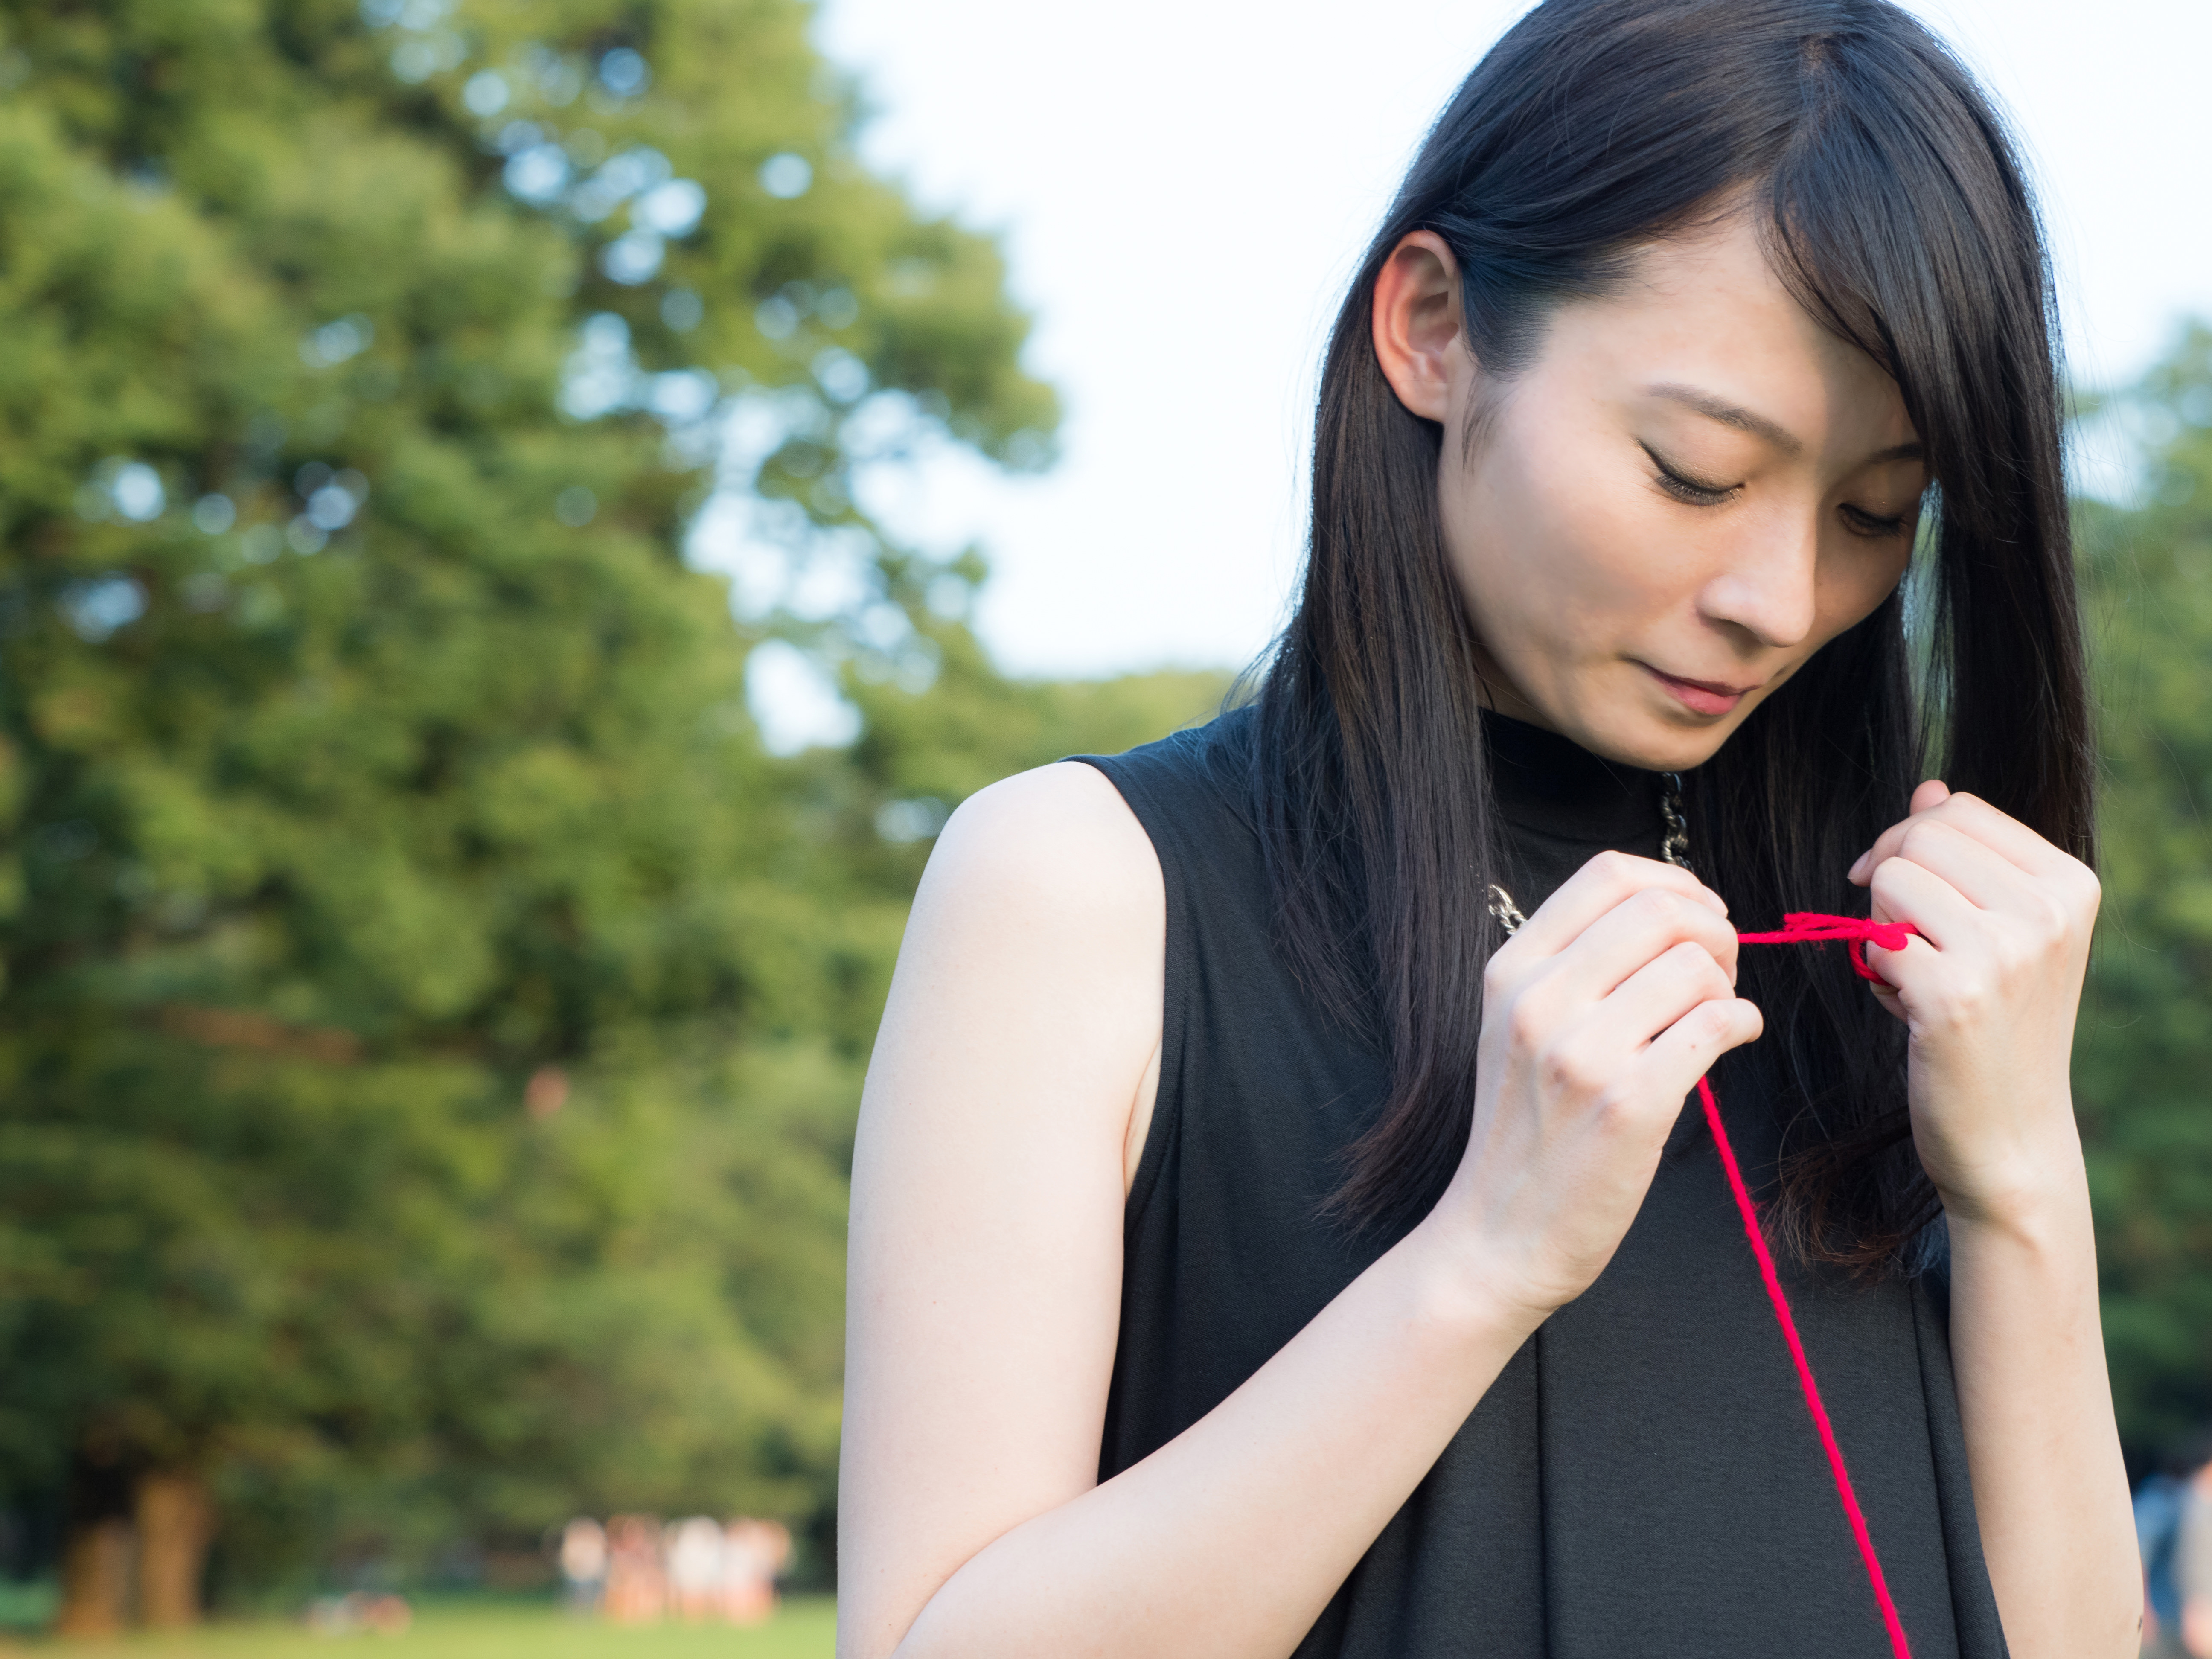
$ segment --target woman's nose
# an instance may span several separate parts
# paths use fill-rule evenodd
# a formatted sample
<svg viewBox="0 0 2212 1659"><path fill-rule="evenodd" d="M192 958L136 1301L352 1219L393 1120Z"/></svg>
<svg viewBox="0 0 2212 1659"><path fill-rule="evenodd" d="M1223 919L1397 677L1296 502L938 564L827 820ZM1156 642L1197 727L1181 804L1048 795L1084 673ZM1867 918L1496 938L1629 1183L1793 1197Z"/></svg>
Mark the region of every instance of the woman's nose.
<svg viewBox="0 0 2212 1659"><path fill-rule="evenodd" d="M1815 623L1819 541L1817 525L1805 524L1788 527L1769 526L1736 548L1726 567L1709 579L1699 596L1699 611L1711 620L1743 629L1765 647L1788 648L1801 643L1811 632Z"/></svg>

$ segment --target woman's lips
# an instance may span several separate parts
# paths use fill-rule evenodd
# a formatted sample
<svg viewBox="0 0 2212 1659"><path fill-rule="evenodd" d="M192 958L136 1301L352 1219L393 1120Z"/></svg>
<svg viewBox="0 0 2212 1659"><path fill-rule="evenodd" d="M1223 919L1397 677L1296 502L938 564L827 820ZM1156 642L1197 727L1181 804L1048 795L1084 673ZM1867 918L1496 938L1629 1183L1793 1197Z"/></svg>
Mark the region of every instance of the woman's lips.
<svg viewBox="0 0 2212 1659"><path fill-rule="evenodd" d="M1706 716L1728 714L1754 686L1737 686L1724 683L1696 681L1669 675L1646 664L1638 664L1690 710Z"/></svg>

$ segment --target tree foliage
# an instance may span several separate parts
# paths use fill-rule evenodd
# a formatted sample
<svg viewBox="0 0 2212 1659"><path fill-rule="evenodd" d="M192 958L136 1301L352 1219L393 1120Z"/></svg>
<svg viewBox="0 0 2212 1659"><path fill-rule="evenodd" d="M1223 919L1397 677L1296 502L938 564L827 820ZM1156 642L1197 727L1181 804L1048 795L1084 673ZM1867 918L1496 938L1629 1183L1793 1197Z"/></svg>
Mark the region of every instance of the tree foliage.
<svg viewBox="0 0 2212 1659"><path fill-rule="evenodd" d="M888 549L855 500L866 469L935 432L1020 466L1048 458L1054 398L1018 362L1026 328L991 241L918 209L854 158L855 99L814 55L801 0L6 0L0 19L0 1480L16 1497L66 1491L78 1534L127 1509L135 1482L183 1477L213 1492L222 1569L241 1588L339 1553L418 1554L443 1537L536 1532L575 1507L750 1510L819 1521L832 1489L839 1382L844 1172L859 1077L933 805L1105 729L1117 743L1174 702L1010 686L925 599L981 575ZM781 630L838 661L877 723L860 754L767 755L745 703L746 651ZM733 620L726 583L684 556L693 517L716 484L755 505L757 536L854 565L857 596L826 612L761 605ZM933 700L963 711L960 741L933 739Z"/></svg>
<svg viewBox="0 0 2212 1659"><path fill-rule="evenodd" d="M2212 1113L2206 1107L2212 1073L2212 720L2208 720L2207 678L2212 675L2212 333L2199 325L2118 410L2146 443L2142 505L2128 512L2090 507L2082 520L2102 709L2104 907L2077 1049L2076 1079L2100 1224L2106 1328L2124 1437L2138 1463L2174 1449L2212 1419Z"/></svg>

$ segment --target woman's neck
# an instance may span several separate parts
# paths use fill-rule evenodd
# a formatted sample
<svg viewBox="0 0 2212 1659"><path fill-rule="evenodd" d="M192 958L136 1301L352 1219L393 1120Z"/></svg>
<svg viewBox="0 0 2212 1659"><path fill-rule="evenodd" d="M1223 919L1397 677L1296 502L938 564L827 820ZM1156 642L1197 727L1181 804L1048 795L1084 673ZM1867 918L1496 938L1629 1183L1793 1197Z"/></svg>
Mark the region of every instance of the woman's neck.
<svg viewBox="0 0 2212 1659"><path fill-rule="evenodd" d="M1565 737L1488 708L1481 716L1492 788L1500 815L1516 827L1586 841L1613 843L1638 838L1660 820L1660 775L1604 760Z"/></svg>

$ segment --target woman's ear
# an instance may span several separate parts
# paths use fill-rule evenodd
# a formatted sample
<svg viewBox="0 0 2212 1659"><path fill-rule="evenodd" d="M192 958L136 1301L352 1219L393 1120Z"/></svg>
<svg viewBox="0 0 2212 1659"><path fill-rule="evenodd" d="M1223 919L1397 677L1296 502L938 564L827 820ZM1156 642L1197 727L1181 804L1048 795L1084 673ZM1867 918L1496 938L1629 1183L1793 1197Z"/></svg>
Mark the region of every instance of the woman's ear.
<svg viewBox="0 0 2212 1659"><path fill-rule="evenodd" d="M1458 265L1449 246L1434 232L1417 231L1404 236L1389 255L1376 278L1372 313L1373 344L1384 376L1404 406L1414 415L1443 423L1452 408L1454 380L1471 378L1474 364L1465 345Z"/></svg>

